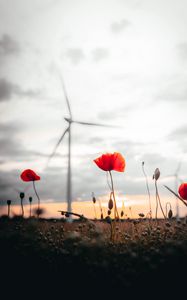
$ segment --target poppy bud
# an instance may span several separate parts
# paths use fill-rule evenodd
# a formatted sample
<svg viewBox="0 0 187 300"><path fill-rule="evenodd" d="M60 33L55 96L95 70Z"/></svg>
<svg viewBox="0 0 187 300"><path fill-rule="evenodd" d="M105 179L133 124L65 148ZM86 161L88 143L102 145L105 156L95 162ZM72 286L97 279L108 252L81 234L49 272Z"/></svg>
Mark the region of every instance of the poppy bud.
<svg viewBox="0 0 187 300"><path fill-rule="evenodd" d="M142 219L145 215L143 213L139 213L139 215Z"/></svg>
<svg viewBox="0 0 187 300"><path fill-rule="evenodd" d="M32 197L29 197L29 201L31 204L32 200Z"/></svg>
<svg viewBox="0 0 187 300"><path fill-rule="evenodd" d="M11 204L11 200L7 200L7 205L10 206Z"/></svg>
<svg viewBox="0 0 187 300"><path fill-rule="evenodd" d="M93 196L92 200L95 205L96 202L96 198L94 197Z"/></svg>
<svg viewBox="0 0 187 300"><path fill-rule="evenodd" d="M103 213L101 213L101 220L103 220Z"/></svg>
<svg viewBox="0 0 187 300"><path fill-rule="evenodd" d="M65 213L65 217L69 218L67 217L69 217L69 213Z"/></svg>
<svg viewBox="0 0 187 300"><path fill-rule="evenodd" d="M142 163L142 166L144 166L144 160Z"/></svg>
<svg viewBox="0 0 187 300"><path fill-rule="evenodd" d="M22 200L25 196L26 195L22 192L20 192L20 197Z"/></svg>
<svg viewBox="0 0 187 300"><path fill-rule="evenodd" d="M159 168L156 168L154 174L153 175L153 179L155 179L157 181L158 180L160 176L160 172Z"/></svg>
<svg viewBox="0 0 187 300"><path fill-rule="evenodd" d="M171 219L173 215L173 213L171 209L170 209L168 213L168 218Z"/></svg>
<svg viewBox="0 0 187 300"><path fill-rule="evenodd" d="M108 207L111 211L113 207L113 201L110 197L108 204Z"/></svg>
<svg viewBox="0 0 187 300"><path fill-rule="evenodd" d="M124 215L124 212L122 210L121 212L121 217L125 216Z"/></svg>
<svg viewBox="0 0 187 300"><path fill-rule="evenodd" d="M64 215L64 212L62 210L61 215Z"/></svg>
<svg viewBox="0 0 187 300"><path fill-rule="evenodd" d="M112 214L111 213L111 210L108 210L108 215Z"/></svg>

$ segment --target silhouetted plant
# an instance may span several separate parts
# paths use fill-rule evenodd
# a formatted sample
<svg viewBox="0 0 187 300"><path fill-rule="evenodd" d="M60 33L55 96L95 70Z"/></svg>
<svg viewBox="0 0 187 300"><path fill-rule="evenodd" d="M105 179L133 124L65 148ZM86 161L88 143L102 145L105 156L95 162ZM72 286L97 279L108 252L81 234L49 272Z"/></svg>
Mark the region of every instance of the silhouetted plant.
<svg viewBox="0 0 187 300"><path fill-rule="evenodd" d="M38 213L40 210L40 199L38 194L36 190L35 184L35 180L36 181L40 180L40 176L37 175L34 171L30 169L27 169L23 171L20 176L23 181L28 182L32 181L33 183L33 188L35 193L38 200ZM38 216L39 218L39 213Z"/></svg>
<svg viewBox="0 0 187 300"><path fill-rule="evenodd" d="M157 221L158 206L159 203L160 207L160 208L164 217L165 220L166 218L163 208L162 207L162 206L160 198L158 191L157 180L159 179L160 175L160 170L157 168L156 168L154 173L153 176L153 180L155 180L155 184L156 196L156 215L155 217Z"/></svg>
<svg viewBox="0 0 187 300"><path fill-rule="evenodd" d="M144 168L145 163L143 160L142 165L142 170L145 177L146 182L146 186L148 195L149 203L149 213L151 219L152 217L152 212L151 203L151 199L149 187L147 175Z"/></svg>
<svg viewBox="0 0 187 300"><path fill-rule="evenodd" d="M29 197L30 211L30 219L32 215L32 197Z"/></svg>
<svg viewBox="0 0 187 300"><path fill-rule="evenodd" d="M115 196L113 179L111 170L112 171L113 170L120 172L124 172L125 168L125 160L121 154L116 152L112 153L107 153L102 155L94 160L94 161L98 167L104 171L108 172L108 175L109 173L111 184L110 182L109 186L111 190L110 199L112 195L112 197L114 202L114 228L112 236L113 241L115 239L116 229L116 222L117 218L119 221L119 213L118 213L116 201Z"/></svg>
<svg viewBox="0 0 187 300"><path fill-rule="evenodd" d="M168 202L166 204L166 215L170 220L172 218L173 214L171 204L172 203ZM169 205L169 209L168 211L168 207Z"/></svg>
<svg viewBox="0 0 187 300"><path fill-rule="evenodd" d="M11 200L7 200L8 212L7 216L8 215L9 218L10 216L10 212Z"/></svg>
<svg viewBox="0 0 187 300"><path fill-rule="evenodd" d="M24 212L23 201L25 196L24 192L20 192L20 198L21 210L21 214L23 218L24 216Z"/></svg>
<svg viewBox="0 0 187 300"><path fill-rule="evenodd" d="M96 198L94 194L94 192L92 192L92 200L94 209L95 219L97 219L96 208L95 206L96 202Z"/></svg>

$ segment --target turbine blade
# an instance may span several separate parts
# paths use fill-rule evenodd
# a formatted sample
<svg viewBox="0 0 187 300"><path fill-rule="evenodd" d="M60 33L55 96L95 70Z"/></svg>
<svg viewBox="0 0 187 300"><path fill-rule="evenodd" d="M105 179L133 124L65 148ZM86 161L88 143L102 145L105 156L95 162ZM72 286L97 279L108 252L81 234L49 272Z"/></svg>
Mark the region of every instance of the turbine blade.
<svg viewBox="0 0 187 300"><path fill-rule="evenodd" d="M69 130L69 127L67 127L63 133L55 146L53 151L49 157L47 163L47 167L49 163L49 162L55 154L58 147L62 141L65 135Z"/></svg>
<svg viewBox="0 0 187 300"><path fill-rule="evenodd" d="M92 126L108 127L113 128L119 128L119 126L110 125L97 123L86 122L78 121L74 121L74 120L71 122L78 124Z"/></svg>
<svg viewBox="0 0 187 300"><path fill-rule="evenodd" d="M66 102L68 109L70 117L71 118L72 118L72 114L70 104L66 90L63 78L61 74L59 72L59 76L62 86L62 87L66 101Z"/></svg>

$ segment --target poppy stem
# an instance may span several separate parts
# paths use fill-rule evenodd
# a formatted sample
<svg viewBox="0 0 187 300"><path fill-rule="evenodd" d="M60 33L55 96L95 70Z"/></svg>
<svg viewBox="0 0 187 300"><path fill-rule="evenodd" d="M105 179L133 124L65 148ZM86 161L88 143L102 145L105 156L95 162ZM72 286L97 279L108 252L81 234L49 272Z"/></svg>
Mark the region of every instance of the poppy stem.
<svg viewBox="0 0 187 300"><path fill-rule="evenodd" d="M24 212L23 203L23 199L21 199L21 205L22 217L24 217Z"/></svg>
<svg viewBox="0 0 187 300"><path fill-rule="evenodd" d="M142 163L142 170L145 177L146 182L146 186L148 194L149 202L150 217L152 220L152 214L151 201L150 190L149 189L148 178L144 168L144 163Z"/></svg>
<svg viewBox="0 0 187 300"><path fill-rule="evenodd" d="M10 216L10 205L8 203L8 219Z"/></svg>
<svg viewBox="0 0 187 300"><path fill-rule="evenodd" d="M114 187L112 175L111 171L109 171L111 181L112 195L113 193L114 203L114 216L116 220L116 215L119 219L119 216L117 208L115 196Z"/></svg>
<svg viewBox="0 0 187 300"><path fill-rule="evenodd" d="M32 205L30 201L30 217L31 219L31 214L32 210L31 205Z"/></svg>
<svg viewBox="0 0 187 300"><path fill-rule="evenodd" d="M156 211L155 218L157 222L157 218L158 208L158 204L157 191L156 194ZM155 182L155 186L156 188L156 184Z"/></svg>
<svg viewBox="0 0 187 300"><path fill-rule="evenodd" d="M93 204L95 216L95 219L97 219L96 209L95 204L94 202Z"/></svg>
<svg viewBox="0 0 187 300"><path fill-rule="evenodd" d="M159 202L160 208L164 217L165 220L166 218L166 217L163 209L161 203L160 197L158 191L157 181L155 179L155 183L157 198L157 202Z"/></svg>
<svg viewBox="0 0 187 300"><path fill-rule="evenodd" d="M38 200L38 218L39 216L40 203L40 199L38 194L36 190L35 183L34 179L33 181L33 186L36 196Z"/></svg>

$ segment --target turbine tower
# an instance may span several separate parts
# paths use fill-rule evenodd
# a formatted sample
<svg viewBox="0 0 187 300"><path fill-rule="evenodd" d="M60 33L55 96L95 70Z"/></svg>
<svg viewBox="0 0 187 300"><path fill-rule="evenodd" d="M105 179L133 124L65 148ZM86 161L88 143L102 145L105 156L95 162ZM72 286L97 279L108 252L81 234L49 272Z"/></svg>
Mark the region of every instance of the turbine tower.
<svg viewBox="0 0 187 300"><path fill-rule="evenodd" d="M67 189L66 193L67 201L67 211L70 212L72 211L71 207L72 201L72 181L71 162L71 154L72 134L72 124L76 124L90 126L110 127L117 127L119 126L114 126L96 123L94 123L79 121L73 119L71 110L70 103L66 90L63 78L59 75L66 102L69 114L69 117L64 117L65 120L68 124L67 128L65 129L60 138L56 144L53 151L49 157L47 164L47 166L49 162L55 154L59 146L67 133L68 135L68 160L67 179Z"/></svg>

